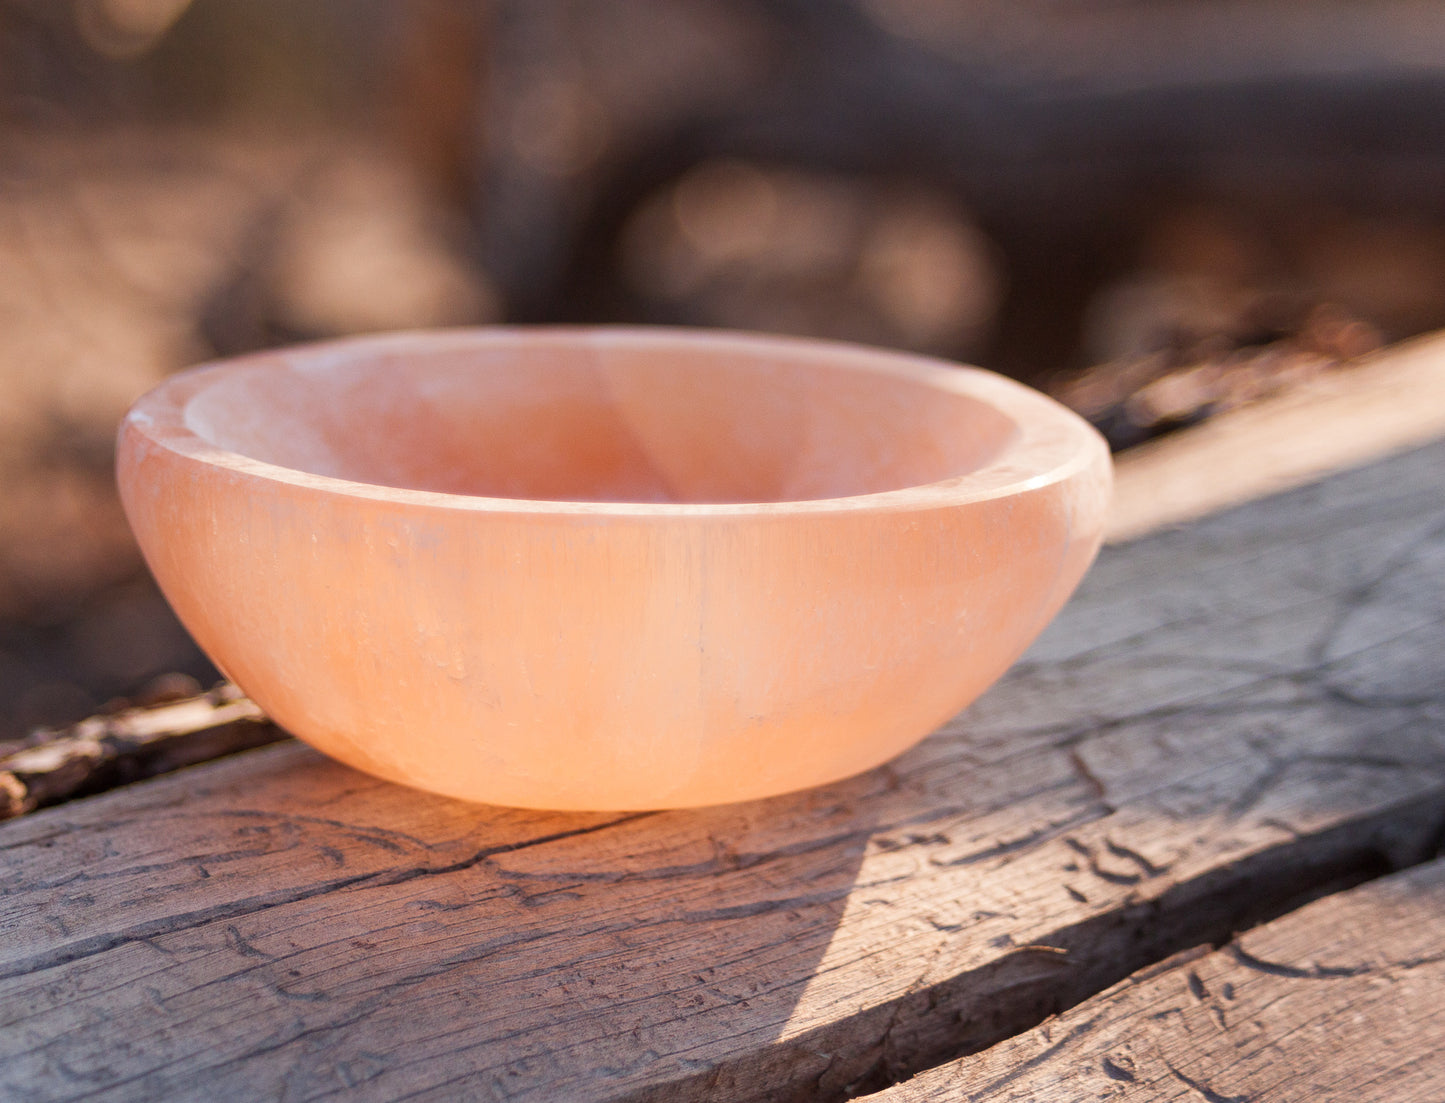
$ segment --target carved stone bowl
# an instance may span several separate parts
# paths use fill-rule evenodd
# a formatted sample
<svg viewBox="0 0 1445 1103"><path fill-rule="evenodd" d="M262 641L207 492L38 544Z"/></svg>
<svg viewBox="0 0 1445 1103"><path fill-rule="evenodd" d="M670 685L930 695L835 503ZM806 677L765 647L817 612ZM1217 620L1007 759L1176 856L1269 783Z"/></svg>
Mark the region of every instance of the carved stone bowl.
<svg viewBox="0 0 1445 1103"><path fill-rule="evenodd" d="M382 336L268 352L175 375L137 402L120 429L119 478L125 509L157 581L199 644L276 722L329 755L381 777L469 800L552 809L633 809L703 805L761 797L842 778L878 765L919 740L982 693L1013 662L1067 599L1099 548L1110 483L1108 450L1088 424L1046 397L997 375L907 355L832 343L697 331L496 329Z"/></svg>

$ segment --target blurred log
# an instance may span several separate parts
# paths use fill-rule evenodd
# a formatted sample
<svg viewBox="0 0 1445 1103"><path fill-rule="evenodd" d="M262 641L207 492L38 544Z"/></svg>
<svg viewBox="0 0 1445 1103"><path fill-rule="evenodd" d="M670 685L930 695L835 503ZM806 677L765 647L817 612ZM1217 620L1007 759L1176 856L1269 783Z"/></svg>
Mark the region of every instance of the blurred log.
<svg viewBox="0 0 1445 1103"><path fill-rule="evenodd" d="M391 77L389 102L396 136L417 172L428 181L435 195L457 210L464 209L479 189L476 146L484 141L483 128L487 82L489 28L491 4L465 0L414 0L403 9L401 33Z"/></svg>
<svg viewBox="0 0 1445 1103"><path fill-rule="evenodd" d="M921 3L916 0L869 0L856 6L768 0L726 6L733 30L712 37L756 40L747 55L766 62L733 70L696 60L692 78L649 85L647 69L625 46L649 41L646 6L505 2L496 4L494 75L475 212L480 260L499 283L509 316L516 321L563 322L618 319L719 325L716 318L652 300L627 280L620 247L637 212L692 171L719 158L874 182L904 179L955 196L998 250L1007 279L992 342L973 358L965 347L947 352L1029 379L1086 363L1076 345L1093 292L1132 270L1148 217L1173 198L1199 195L1259 210L1266 224L1281 210L1306 223L1311 208L1403 212L1438 219L1445 154L1437 121L1445 98L1441 69L1420 47L1445 40L1445 7L1404 0L1361 6L1341 0L1170 4ZM507 137L536 130L526 111L541 75L563 73L610 136L592 161L553 172L527 171ZM1416 329L1386 329L1389 339L1445 323L1436 315ZM696 12L710 5L681 2L668 11ZM646 111L636 107L637 89L650 89Z"/></svg>
<svg viewBox="0 0 1445 1103"><path fill-rule="evenodd" d="M1277 396L1223 413L1202 423L1127 451L1116 463L1115 497L1107 537L1112 543L1129 540L1165 526L1187 522L1219 510L1309 483L1328 472L1359 465L1445 436L1445 334L1436 334L1394 346L1349 367L1327 372Z"/></svg>

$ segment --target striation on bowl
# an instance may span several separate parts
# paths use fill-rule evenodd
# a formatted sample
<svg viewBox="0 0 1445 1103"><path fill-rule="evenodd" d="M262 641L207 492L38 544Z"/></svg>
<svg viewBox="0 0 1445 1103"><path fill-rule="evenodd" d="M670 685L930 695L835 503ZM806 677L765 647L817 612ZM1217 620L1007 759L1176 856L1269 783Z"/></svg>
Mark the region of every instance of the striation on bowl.
<svg viewBox="0 0 1445 1103"><path fill-rule="evenodd" d="M125 509L151 569L177 613L210 657L283 727L342 762L395 781L474 801L554 809L618 810L694 806L762 797L839 779L873 767L911 746L981 694L1023 651L1070 595L1099 548L1112 475L1105 443L1085 422L1052 400L998 375L903 354L820 341L684 330L498 328L369 337L252 355L179 373L136 402L120 428L118 474Z"/></svg>

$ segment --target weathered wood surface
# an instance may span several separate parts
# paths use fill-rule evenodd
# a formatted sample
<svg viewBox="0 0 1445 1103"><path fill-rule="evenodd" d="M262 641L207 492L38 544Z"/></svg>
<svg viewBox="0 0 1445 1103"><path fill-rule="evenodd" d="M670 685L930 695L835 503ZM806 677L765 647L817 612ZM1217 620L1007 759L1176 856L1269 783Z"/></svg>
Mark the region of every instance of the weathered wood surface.
<svg viewBox="0 0 1445 1103"><path fill-rule="evenodd" d="M0 824L0 1079L16 1099L529 1099L836 1099L995 1043L1171 954L1433 853L1445 818L1445 443L1106 553L1075 600L1022 664L966 715L885 769L810 793L716 810L634 815L554 815L462 805L389 786L325 761L296 743L267 748Z"/></svg>
<svg viewBox="0 0 1445 1103"><path fill-rule="evenodd" d="M209 693L152 707L133 708L90 718L60 731L42 732L34 744L0 756L0 821L51 805L287 738L235 686L223 685Z"/></svg>
<svg viewBox="0 0 1445 1103"><path fill-rule="evenodd" d="M1312 1103L1339 1098L1361 1103L1439 1103L1445 1091L1445 859L1326 898L1240 936L1216 952L1200 947L1143 972L1029 1033L870 1097L870 1103L943 1103L1107 1099L1224 1103Z"/></svg>

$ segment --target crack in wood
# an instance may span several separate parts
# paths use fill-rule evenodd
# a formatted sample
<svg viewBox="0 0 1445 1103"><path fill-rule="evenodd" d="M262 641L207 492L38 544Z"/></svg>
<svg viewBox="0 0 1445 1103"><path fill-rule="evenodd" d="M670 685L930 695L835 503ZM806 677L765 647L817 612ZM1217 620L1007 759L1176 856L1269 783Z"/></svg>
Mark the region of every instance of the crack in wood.
<svg viewBox="0 0 1445 1103"><path fill-rule="evenodd" d="M1150 861L1136 850L1120 844L1105 836L1103 841L1106 848L1114 856L1131 861L1139 867L1145 877L1150 878L1166 875L1170 869L1170 865L1159 866Z"/></svg>
<svg viewBox="0 0 1445 1103"><path fill-rule="evenodd" d="M1104 1057L1101 1062L1101 1070L1111 1079L1126 1082L1133 1082L1137 1079L1136 1074L1121 1064L1108 1057Z"/></svg>
<svg viewBox="0 0 1445 1103"><path fill-rule="evenodd" d="M1092 772L1077 745L1072 745L1067 748L1068 762L1075 773L1086 785L1095 799L1101 802L1105 802L1107 790L1102 781Z"/></svg>
<svg viewBox="0 0 1445 1103"><path fill-rule="evenodd" d="M970 1099L984 1100L1009 1084L1021 1078L1033 1069L1048 1062L1053 1056L1093 1030L1097 1024L1097 1020L1088 1020L1073 1027L1063 1036L1033 1058L1021 1063L1008 1073L989 1082L968 1095Z"/></svg>
<svg viewBox="0 0 1445 1103"><path fill-rule="evenodd" d="M1412 563L1425 548L1445 538L1445 523L1441 523L1421 534L1393 553L1371 578L1347 590L1338 597L1338 610L1336 615L1310 648L1311 665L1318 668L1327 665L1325 658L1329 653L1331 646L1352 616L1365 607L1376 593Z"/></svg>
<svg viewBox="0 0 1445 1103"><path fill-rule="evenodd" d="M929 866L940 869L954 869L983 863L1028 852L1059 836L1065 832L1102 819L1113 813L1113 809L1106 805L1098 804L1084 808L1060 820L1043 826L1023 837L1005 841L961 856L950 858L929 857Z"/></svg>
<svg viewBox="0 0 1445 1103"><path fill-rule="evenodd" d="M745 919L773 913L791 911L812 905L832 903L847 897L852 887L844 886L830 892L798 895L779 899L756 901L741 905L689 912L667 917L668 922L678 921L696 923Z"/></svg>
<svg viewBox="0 0 1445 1103"><path fill-rule="evenodd" d="M1124 873L1103 868L1099 863L1095 850L1071 835L1063 840L1067 846L1086 860L1089 870L1093 875L1110 884L1122 886L1131 886L1136 885L1143 880L1145 875L1141 873Z"/></svg>
<svg viewBox="0 0 1445 1103"><path fill-rule="evenodd" d="M398 870L381 870L323 882L292 890L261 894L222 905L159 917L133 927L59 946L45 953L20 960L0 972L0 980L23 976L99 955L132 943L146 943L159 936L225 919L243 918L278 907L333 893L368 885L395 885L422 878L454 873L474 866L498 854L515 852L532 847L599 832L654 815L645 812L625 815L602 823L481 850L460 861L444 866Z"/></svg>
<svg viewBox="0 0 1445 1103"><path fill-rule="evenodd" d="M1046 940L1049 949L1074 954L1083 965L1061 982L1057 974L1047 988L1050 997L1030 1017L1018 1016L963 1045L896 1054L894 1067L877 1070L860 1081L872 1093L963 1056L978 1053L1033 1028L1136 974L1145 975L1155 966L1171 966L1216 946L1237 947L1232 934L1279 917L1315 900L1390 873L1422 865L1432 857L1417 846L1402 847L1399 862L1381 865L1379 853L1368 846L1369 829L1357 822L1313 836L1296 837L1244 860L1231 873L1227 891L1219 881L1222 871L1211 871L1193 882L1176 882L1158 899L1125 906L1119 911L1054 932ZM977 977L954 977L935 986L934 1006L946 1010L955 1006L946 993L954 986L973 992L1018 989L1030 983L1027 972L1014 981L1008 978L1009 962L1038 961L1036 955L1007 956L979 970L996 978L986 984ZM1423 817L1414 833L1431 837L1445 825L1445 816L1433 797L1375 816L1375 832L1389 836L1393 825L1413 814ZM1354 836L1354 854L1336 852L1328 837ZM1014 1072L1018 1076L1051 1056L1057 1045ZM966 1098L984 1099L1008 1081L993 1083ZM821 1096L817 1103L842 1103L846 1094ZM1222 899L1235 901L1231 911L1217 912ZM1168 930L1162 928L1162 916L1170 916ZM1111 963L1111 968L1098 968L1101 959ZM1111 945L1101 953L1100 939ZM1317 852L1321 861L1311 861L1311 852ZM1200 1094L1212 1090L1200 1083Z"/></svg>
<svg viewBox="0 0 1445 1103"><path fill-rule="evenodd" d="M1225 949L1237 963L1249 969L1272 976L1290 979L1319 980L1338 980L1379 973L1404 971L1445 962L1445 954L1426 956L1399 961L1333 966L1315 964L1305 968L1268 961L1246 951L1236 942L1232 942Z"/></svg>
<svg viewBox="0 0 1445 1103"><path fill-rule="evenodd" d="M1208 1103L1253 1103L1252 1097L1245 1095L1225 1095L1212 1089L1208 1084L1192 1078L1170 1063L1167 1067L1174 1078L1197 1094Z"/></svg>
<svg viewBox="0 0 1445 1103"><path fill-rule="evenodd" d="M863 848L878 826L848 830L763 852L729 852L721 855L715 848L712 856L701 862L651 866L645 869L581 870L571 869L521 870L498 868L498 875L515 881L566 881L578 884L608 884L641 883L723 872L737 872L775 861L843 848ZM659 813L637 813L634 819L652 816Z"/></svg>
<svg viewBox="0 0 1445 1103"><path fill-rule="evenodd" d="M374 875L369 873L314 884L301 888L264 893L212 907L164 916L132 927L64 944L42 953L18 960L0 972L0 980L26 976L99 955L133 943L145 943L150 939L179 930L219 920L245 917L278 907L339 891L369 881Z"/></svg>

